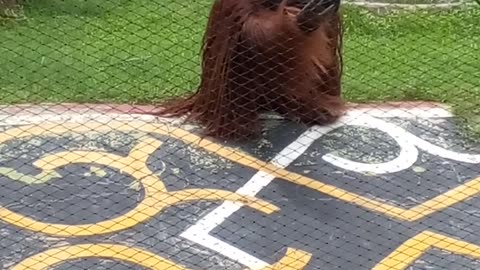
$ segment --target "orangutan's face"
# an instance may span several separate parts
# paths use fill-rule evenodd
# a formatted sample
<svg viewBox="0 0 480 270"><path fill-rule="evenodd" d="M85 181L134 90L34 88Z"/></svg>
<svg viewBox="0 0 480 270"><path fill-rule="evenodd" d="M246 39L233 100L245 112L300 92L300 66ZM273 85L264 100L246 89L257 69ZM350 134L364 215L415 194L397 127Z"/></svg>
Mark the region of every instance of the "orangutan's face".
<svg viewBox="0 0 480 270"><path fill-rule="evenodd" d="M278 11L279 8L289 10L296 14L296 20L299 28L306 33L312 32L319 28L328 16L336 13L339 9L341 0L258 0L263 9L266 9L272 11Z"/></svg>

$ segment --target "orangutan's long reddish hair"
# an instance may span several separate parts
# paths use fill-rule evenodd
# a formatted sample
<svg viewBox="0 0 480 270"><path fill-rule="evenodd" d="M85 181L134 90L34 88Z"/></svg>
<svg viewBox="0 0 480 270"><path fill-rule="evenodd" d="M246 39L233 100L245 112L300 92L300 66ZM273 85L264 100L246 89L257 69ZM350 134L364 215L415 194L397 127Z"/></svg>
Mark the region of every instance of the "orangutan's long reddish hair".
<svg viewBox="0 0 480 270"><path fill-rule="evenodd" d="M341 50L342 30L340 17L337 13L339 0L313 0L303 4L301 0L216 0L212 8L202 46L203 54L201 83L196 93L187 98L167 103L161 114L175 116L187 114L189 119L200 122L205 128L207 135L226 138L244 138L258 133L260 129L259 114L265 111L273 111L292 119L296 119L308 124L326 124L334 122L343 111L340 82L342 71Z"/></svg>

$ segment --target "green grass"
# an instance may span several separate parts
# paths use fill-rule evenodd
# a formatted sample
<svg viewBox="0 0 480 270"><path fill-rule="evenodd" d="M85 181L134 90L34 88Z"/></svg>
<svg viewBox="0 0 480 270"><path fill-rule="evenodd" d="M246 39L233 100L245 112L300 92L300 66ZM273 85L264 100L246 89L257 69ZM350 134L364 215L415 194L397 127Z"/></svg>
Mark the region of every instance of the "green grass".
<svg viewBox="0 0 480 270"><path fill-rule="evenodd" d="M159 100L166 95L173 95L193 89L197 83L199 42L207 14L201 15L207 11L209 1L193 1L188 4L184 1L162 1L157 2L142 0L131 1L125 0L98 1L90 0L48 0L40 1L36 0L27 6L26 13L29 19L15 23L8 23L0 29L0 66L5 72L0 72L0 100L5 103L50 101L101 102L105 101L124 102L148 102Z"/></svg>
<svg viewBox="0 0 480 270"><path fill-rule="evenodd" d="M0 103L51 102L111 102L150 103L193 90L198 83L199 63L199 47L211 0L184 1L111 0L107 1L85 0L29 0L25 8L26 19L14 22L5 20L0 26ZM357 102L378 101L422 100L445 102L453 105L457 113L467 119L471 128L480 134L480 30L478 23L480 8L475 7L466 10L399 13L378 16L361 9L349 8L344 9L346 27L344 55L345 62L344 91L348 100Z"/></svg>
<svg viewBox="0 0 480 270"><path fill-rule="evenodd" d="M376 16L370 13L356 9L349 9L346 13L346 28L344 57L346 61L344 87L347 98L355 102L421 100L444 102L453 106L457 114L463 117L469 129L480 135L480 28L476 27L480 13L479 7L470 9L445 12L420 12L391 14L387 16Z"/></svg>

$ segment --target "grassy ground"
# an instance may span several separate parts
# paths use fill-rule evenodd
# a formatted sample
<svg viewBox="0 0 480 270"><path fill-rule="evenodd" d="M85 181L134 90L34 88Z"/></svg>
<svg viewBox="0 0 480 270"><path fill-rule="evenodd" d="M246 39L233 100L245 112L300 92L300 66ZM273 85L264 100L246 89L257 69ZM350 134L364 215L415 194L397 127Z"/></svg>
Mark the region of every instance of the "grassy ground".
<svg viewBox="0 0 480 270"><path fill-rule="evenodd" d="M0 27L0 103L49 102L114 102L147 103L158 101L167 96L177 95L194 89L198 82L198 57L199 45L211 0L182 1L112 0L106 1L84 0L28 0L25 12L27 19L15 22L4 22ZM478 25L480 8L472 8L464 11L407 13L376 16L360 9L346 8L345 13L345 67L344 87L346 98L355 102L398 100L428 100L446 102L453 105L459 114L469 120L469 124L480 133L480 29Z"/></svg>

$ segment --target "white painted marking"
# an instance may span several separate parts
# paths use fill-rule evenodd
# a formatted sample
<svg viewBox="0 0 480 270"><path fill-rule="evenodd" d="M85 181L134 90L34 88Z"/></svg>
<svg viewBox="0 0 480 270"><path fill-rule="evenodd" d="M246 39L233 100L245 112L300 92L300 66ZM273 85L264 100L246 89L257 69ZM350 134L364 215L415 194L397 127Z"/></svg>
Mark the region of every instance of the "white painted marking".
<svg viewBox="0 0 480 270"><path fill-rule="evenodd" d="M48 106L35 106L27 110L16 114L4 112L0 108L0 126L6 126L32 124L39 124L43 122L75 122L84 122L92 120L103 122L108 122L114 119L117 120L130 121L139 120L149 122L178 123L183 119L177 118L156 117L152 115L144 114L116 113L96 112L95 107L82 109L81 112L76 111L66 112L58 112L53 109L49 109ZM373 117L386 118L396 117L409 118L448 118L453 116L446 107L440 107L425 106L420 104L416 107L406 109L399 107L392 108L377 106L355 108L347 112L347 116L355 116L368 115ZM261 116L263 118L278 118L269 114Z"/></svg>
<svg viewBox="0 0 480 270"><path fill-rule="evenodd" d="M422 106L411 108L383 108L379 107L363 108L356 108L347 112L346 116L356 116L367 115L372 117L383 118L391 118L395 117L412 119L410 118L449 118L454 116L450 111L445 108L439 107L426 107L422 108Z"/></svg>
<svg viewBox="0 0 480 270"><path fill-rule="evenodd" d="M282 168L286 167L306 151L310 145L328 132L345 125L357 125L379 129L387 133L395 139L401 148L401 154L390 162L378 164L370 164L356 163L331 154L326 154L323 159L339 167L352 171L386 173L395 171L405 167L418 157L418 151L415 147L436 155L455 160L473 163L480 163L480 155L473 155L453 152L434 145L419 138L399 127L383 121L377 118L389 118L393 117L410 118L448 118L453 116L447 109L439 107L424 107L420 106L415 108L384 108L373 106L369 108L364 107L350 110L338 123L329 127L314 127L308 130L295 141L279 153L272 162ZM239 204L225 202L184 232L181 236L213 250L254 270L268 266L268 263L208 234L215 228L222 224L226 219L240 208ZM47 114L0 114L0 125L40 124L46 121L50 122L55 121L60 123L71 122L83 122L94 121L107 123L112 120L129 121L141 120L147 122L181 124L181 119L161 118L149 115L140 115L120 113L99 113L94 110L82 113L66 113L58 114L54 112ZM274 180L274 176L258 171L237 193L254 196L272 181Z"/></svg>
<svg viewBox="0 0 480 270"><path fill-rule="evenodd" d="M374 164L370 163L364 163L352 161L332 154L327 154L322 157L322 159L336 166L349 171L353 171L361 173L366 173L383 174L397 172L409 168L417 161L418 151L414 144L410 142L408 137L404 136L405 131L396 125L365 115L362 117L346 117L342 119L335 126L317 127L317 131L323 135L341 126L350 125L361 126L372 129L377 129L391 136L396 142L400 148L400 152L398 156L392 160L387 162Z"/></svg>
<svg viewBox="0 0 480 270"><path fill-rule="evenodd" d="M317 127L317 131L323 135L342 126L349 125L361 126L373 129L377 129L387 134L396 141L400 149L400 154L392 160L384 163L376 163L376 164L356 162L335 155L330 153L323 156L322 159L338 167L348 171L352 171L362 173L384 174L398 172L410 168L418 159L419 154L418 149L419 148L428 153L448 159L462 162L475 164L480 163L480 155L461 153L456 152L442 148L424 140L414 135L402 128L396 125L374 117L363 115L361 118L357 117L347 116L343 118L334 125L329 126Z"/></svg>
<svg viewBox="0 0 480 270"><path fill-rule="evenodd" d="M409 140L419 148L428 153L444 158L461 162L475 164L480 164L480 154L474 154L460 153L445 149L439 146L435 145L420 138L412 134L405 131L405 135L407 138Z"/></svg>
<svg viewBox="0 0 480 270"><path fill-rule="evenodd" d="M33 124L40 124L46 122L58 122L59 124L66 123L83 123L93 121L101 123L107 123L113 120L129 122L130 121L143 121L149 123L158 123L181 124L181 118L161 118L153 115L139 114L111 113L99 113L92 111L84 113L72 112L59 114L55 113L28 114L10 115L0 114L0 126L28 125Z"/></svg>
<svg viewBox="0 0 480 270"><path fill-rule="evenodd" d="M399 117L404 118L444 118L453 117L450 112L442 108L401 110L401 108L389 110L363 108L351 110L335 124L325 127L316 126L309 129L296 140L277 155L271 162L282 168L286 167L307 150L310 145L327 133L345 125L357 125L380 130L390 135L399 145L401 149L400 154L393 161L377 164L370 164L354 162L331 154L327 154L321 158L334 165L350 171L384 173L389 173L399 171L411 167L418 158L418 147L430 153L460 161L464 160L476 161L478 157L473 155L457 153L433 145L408 132L402 128L377 118ZM189 240L211 249L254 270L263 268L268 265L265 261L257 258L209 234L215 227L219 226L231 215L242 207L226 201L180 235ZM237 193L254 196L276 177L262 172L257 172Z"/></svg>
<svg viewBox="0 0 480 270"><path fill-rule="evenodd" d="M239 205L225 201L223 204L215 209L191 227L181 234L181 236L191 241L198 243L246 266L253 270L257 269L261 269L269 265L269 264L233 246L210 235L211 230L220 225L231 215L235 212L240 209ZM273 158L272 163L282 168L286 167L304 153L319 136L314 127L306 131L298 138L279 153ZM259 171L241 188L236 192L240 194L254 196L276 178L269 174Z"/></svg>

